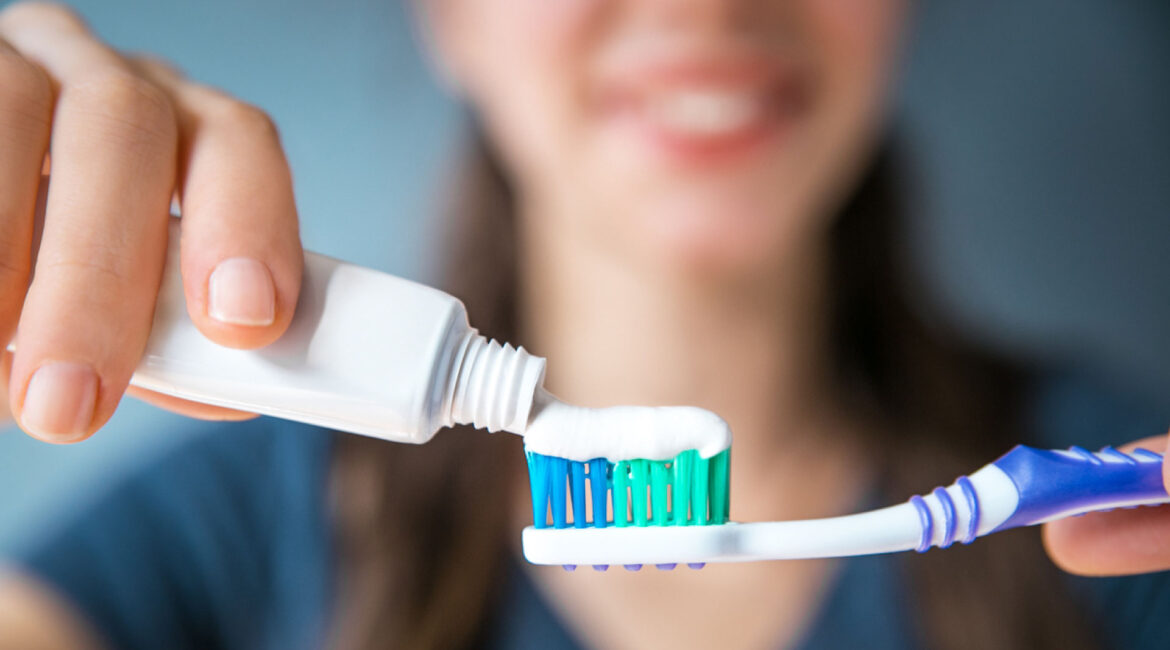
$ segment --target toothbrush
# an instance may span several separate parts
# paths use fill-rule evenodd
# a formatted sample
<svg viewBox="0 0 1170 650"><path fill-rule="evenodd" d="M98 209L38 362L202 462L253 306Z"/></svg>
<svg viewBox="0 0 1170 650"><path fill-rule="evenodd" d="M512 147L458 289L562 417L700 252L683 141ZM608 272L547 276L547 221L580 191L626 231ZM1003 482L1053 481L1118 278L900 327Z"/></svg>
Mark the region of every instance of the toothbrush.
<svg viewBox="0 0 1170 650"><path fill-rule="evenodd" d="M730 524L726 521L725 482L706 505L695 501L667 502L667 484L674 495L688 492L673 476L694 481L694 467L681 467L678 457L672 462L588 463L588 478L607 476L590 485L594 504L605 503L617 516L615 521L587 516L583 478L577 464L529 458L536 523L523 531L523 551L530 563L560 565L572 571L578 565L592 565L599 571L618 564L635 571L646 563L670 570L680 562L699 569L704 563L839 557L943 548L1007 529L1028 526L1089 512L1170 503L1162 478L1162 455L1142 448L1126 453L1108 446L1095 453L1074 445L1067 450L1047 450L1021 445L970 475L901 504L863 513L821 519ZM705 463L711 481L726 482L726 463ZM566 524L565 483L571 488L573 522ZM646 464L657 474L645 477ZM639 495L649 490L649 504ZM551 526L547 518L548 509L554 514Z"/></svg>

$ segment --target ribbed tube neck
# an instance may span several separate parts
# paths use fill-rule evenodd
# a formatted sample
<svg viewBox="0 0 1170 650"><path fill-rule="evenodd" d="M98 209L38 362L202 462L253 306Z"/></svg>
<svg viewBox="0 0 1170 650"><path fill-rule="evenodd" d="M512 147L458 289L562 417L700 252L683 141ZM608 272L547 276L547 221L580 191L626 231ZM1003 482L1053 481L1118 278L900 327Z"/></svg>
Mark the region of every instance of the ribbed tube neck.
<svg viewBox="0 0 1170 650"><path fill-rule="evenodd" d="M493 432L501 430L522 434L528 422L536 389L542 384L545 370L545 359L531 355L523 347L517 348L488 339L472 330L462 340L451 373L449 400L449 423L454 424L469 424Z"/></svg>

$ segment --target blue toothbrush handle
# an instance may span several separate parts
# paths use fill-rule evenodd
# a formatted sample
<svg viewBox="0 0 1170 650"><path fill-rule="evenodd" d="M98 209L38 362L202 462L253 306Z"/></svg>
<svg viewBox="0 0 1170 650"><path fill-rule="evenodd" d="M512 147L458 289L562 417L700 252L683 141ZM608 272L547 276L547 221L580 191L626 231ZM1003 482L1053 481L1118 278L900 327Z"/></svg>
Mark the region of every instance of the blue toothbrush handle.
<svg viewBox="0 0 1170 650"><path fill-rule="evenodd" d="M1170 499L1164 487L1162 476L1163 456L1157 453L1140 448L1126 454L1109 446L1095 453L1076 446L1066 450L1049 450L1019 445L992 463L1010 478L1018 493L1018 503L1014 511L995 531L1036 524L1055 519L1091 511L1165 503Z"/></svg>

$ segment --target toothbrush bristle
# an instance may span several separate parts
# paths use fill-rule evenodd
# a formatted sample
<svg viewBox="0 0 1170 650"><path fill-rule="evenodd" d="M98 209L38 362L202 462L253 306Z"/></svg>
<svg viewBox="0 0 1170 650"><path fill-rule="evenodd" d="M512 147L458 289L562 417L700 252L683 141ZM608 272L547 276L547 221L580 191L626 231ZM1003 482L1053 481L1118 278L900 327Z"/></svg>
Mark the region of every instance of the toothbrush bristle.
<svg viewBox="0 0 1170 650"><path fill-rule="evenodd" d="M714 525L727 523L729 499L729 449L707 459L701 458L696 450L688 450L669 460L655 461L640 459L610 462L602 458L581 462L527 451L535 528L563 528L695 525Z"/></svg>

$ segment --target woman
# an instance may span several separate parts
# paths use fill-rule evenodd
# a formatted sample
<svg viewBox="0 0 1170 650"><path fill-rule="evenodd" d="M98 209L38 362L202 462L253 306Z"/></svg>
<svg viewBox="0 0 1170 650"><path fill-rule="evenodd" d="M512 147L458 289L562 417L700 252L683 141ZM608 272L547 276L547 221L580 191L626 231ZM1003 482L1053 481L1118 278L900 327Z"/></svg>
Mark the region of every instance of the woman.
<svg viewBox="0 0 1170 650"><path fill-rule="evenodd" d="M432 0L418 6L443 70L474 109L481 140L470 154L448 287L467 302L476 326L550 358L548 386L578 404L691 403L723 414L735 430L734 519L748 521L823 516L908 496L974 468L1019 440L1090 443L1083 436L1123 436L1129 421L1069 382L1031 384L1004 364L962 344L919 317L898 256L897 203L882 103L906 7L897 0L852 3L586 0ZM1139 592L1136 583L1072 584L1045 560L1036 535L1025 531L923 556L709 567L701 572L573 573L522 566L514 546L529 507L517 441L460 431L415 449L265 420L227 425L128 479L55 537L20 556L0 590L0 647L548 647L578 643L600 647L1093 647L1116 623L1145 622L1170 601L1148 598L1144 609L1117 604ZM18 327L9 380L11 410L27 433L55 443L92 435L113 411L143 348L161 265L169 200L176 190L182 203L182 268L191 317L213 341L237 347L259 347L279 337L295 308L301 261L291 184L275 132L263 114L158 64L113 53L59 6L19 4L0 12L4 90L0 92L0 202L6 276L0 290L3 338ZM1088 573L1133 573L1170 567L1165 512L1149 510L1090 517L1048 528L1049 553L1066 569ZM34 279L26 291L37 189L47 146L53 165ZM1070 401L1087 402L1110 420L1104 431L1056 429ZM243 415L139 392L158 405L209 419L241 419ZM1170 632L1124 624L1132 648Z"/></svg>

